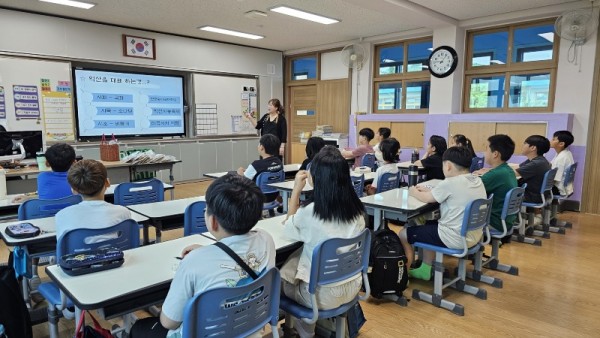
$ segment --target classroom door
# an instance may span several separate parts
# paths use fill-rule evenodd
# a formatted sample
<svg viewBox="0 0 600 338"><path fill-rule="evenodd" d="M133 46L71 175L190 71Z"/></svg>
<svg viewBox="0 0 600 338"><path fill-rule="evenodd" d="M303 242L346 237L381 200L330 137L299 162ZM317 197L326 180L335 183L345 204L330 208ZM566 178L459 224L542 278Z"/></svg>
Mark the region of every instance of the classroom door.
<svg viewBox="0 0 600 338"><path fill-rule="evenodd" d="M304 159L304 151L291 151L298 149L305 149L300 144L300 132L311 132L315 130L317 122L316 114L318 114L317 107L317 84L289 87L289 105L288 109L289 113L289 129L288 140L293 146L286 148L287 154L286 158L289 158L288 163L301 163Z"/></svg>

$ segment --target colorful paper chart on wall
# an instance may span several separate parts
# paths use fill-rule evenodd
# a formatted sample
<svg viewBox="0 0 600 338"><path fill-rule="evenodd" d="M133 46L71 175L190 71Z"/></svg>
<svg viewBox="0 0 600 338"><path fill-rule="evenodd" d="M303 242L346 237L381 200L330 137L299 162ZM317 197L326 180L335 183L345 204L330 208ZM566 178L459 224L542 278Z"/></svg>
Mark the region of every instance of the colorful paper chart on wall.
<svg viewBox="0 0 600 338"><path fill-rule="evenodd" d="M72 96L70 92L55 92L47 91L42 93L42 103L44 120L44 126L46 141L74 141L75 137L73 127L73 111Z"/></svg>
<svg viewBox="0 0 600 338"><path fill-rule="evenodd" d="M6 111L5 98L4 87L0 86L0 119L5 119L6 117Z"/></svg>

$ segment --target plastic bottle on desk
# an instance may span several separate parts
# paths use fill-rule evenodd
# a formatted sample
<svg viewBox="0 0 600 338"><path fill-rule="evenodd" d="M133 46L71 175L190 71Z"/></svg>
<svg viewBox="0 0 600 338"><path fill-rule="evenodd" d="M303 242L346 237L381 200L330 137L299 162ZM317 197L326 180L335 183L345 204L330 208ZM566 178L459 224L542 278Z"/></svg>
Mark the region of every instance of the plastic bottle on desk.
<svg viewBox="0 0 600 338"><path fill-rule="evenodd" d="M413 153L411 155L411 163L414 163L419 160L419 154L418 149L414 149Z"/></svg>
<svg viewBox="0 0 600 338"><path fill-rule="evenodd" d="M416 185L418 180L418 167L415 165L410 165L408 168L408 187Z"/></svg>
<svg viewBox="0 0 600 338"><path fill-rule="evenodd" d="M6 175L6 170L2 168L1 170L0 168L0 199L5 199L7 198L7 194Z"/></svg>

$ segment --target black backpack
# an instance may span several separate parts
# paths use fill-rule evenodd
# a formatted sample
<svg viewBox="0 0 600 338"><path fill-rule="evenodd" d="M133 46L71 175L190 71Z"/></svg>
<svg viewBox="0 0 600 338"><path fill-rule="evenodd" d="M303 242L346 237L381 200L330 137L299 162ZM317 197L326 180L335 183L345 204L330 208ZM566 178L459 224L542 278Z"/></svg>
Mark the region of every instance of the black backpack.
<svg viewBox="0 0 600 338"><path fill-rule="evenodd" d="M16 278L15 271L13 268L13 255L11 251L7 266L0 266L0 324L4 325L6 337L18 337L29 338L33 337L32 332L32 327L30 315L20 290L19 284Z"/></svg>
<svg viewBox="0 0 600 338"><path fill-rule="evenodd" d="M376 298L380 298L385 295L395 295L401 298L403 291L407 288L408 276L406 267L407 259L400 240L396 233L386 228L373 232L372 237L368 277L372 296Z"/></svg>

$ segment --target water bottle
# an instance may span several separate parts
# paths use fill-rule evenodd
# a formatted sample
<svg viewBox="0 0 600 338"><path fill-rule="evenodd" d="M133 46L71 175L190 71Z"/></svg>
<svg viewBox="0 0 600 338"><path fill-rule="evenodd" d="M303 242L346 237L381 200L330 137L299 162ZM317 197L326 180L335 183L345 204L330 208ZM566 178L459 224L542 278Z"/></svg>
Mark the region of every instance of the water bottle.
<svg viewBox="0 0 600 338"><path fill-rule="evenodd" d="M414 186L417 184L418 178L418 167L415 165L410 165L408 168L408 186Z"/></svg>
<svg viewBox="0 0 600 338"><path fill-rule="evenodd" d="M419 154L418 149L414 149L413 153L411 155L411 163L414 163L419 160Z"/></svg>
<svg viewBox="0 0 600 338"><path fill-rule="evenodd" d="M36 153L36 163L37 161L39 171L45 171L47 170L46 163L45 153L41 152L37 152L39 153Z"/></svg>

